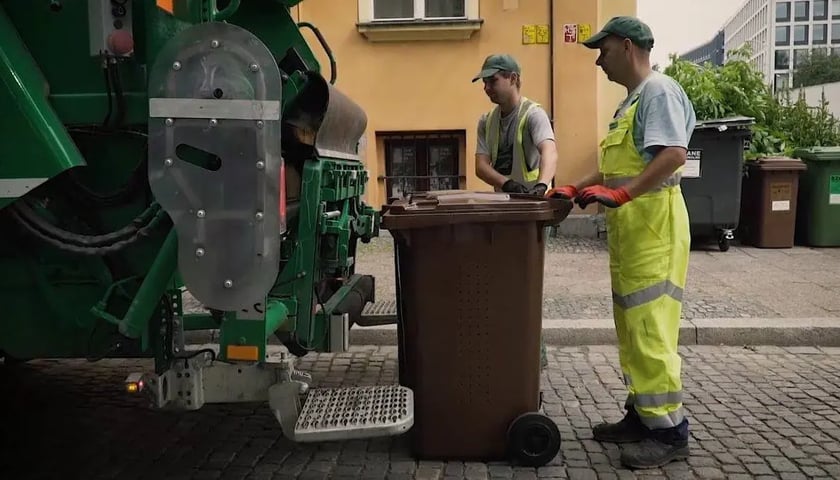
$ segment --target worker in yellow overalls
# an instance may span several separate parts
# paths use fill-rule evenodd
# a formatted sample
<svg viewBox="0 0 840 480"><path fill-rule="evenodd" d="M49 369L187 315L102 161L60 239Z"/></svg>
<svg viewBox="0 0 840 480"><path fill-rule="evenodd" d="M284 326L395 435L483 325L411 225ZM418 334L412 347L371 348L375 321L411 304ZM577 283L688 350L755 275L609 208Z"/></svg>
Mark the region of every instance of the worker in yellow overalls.
<svg viewBox="0 0 840 480"><path fill-rule="evenodd" d="M682 404L681 359L677 351L683 292L686 282L690 243L689 220L680 185L682 167L696 120L694 109L684 90L671 78L651 69L649 60L654 38L647 25L633 17L615 17L583 44L601 50L596 62L611 80L626 87L628 94L619 107L602 142L598 171L576 183L551 189L546 195L572 199L582 207L597 202L605 206L614 317L619 344L620 363L628 393L626 404L627 414L619 423L597 425L593 431L595 440L626 444L621 456L622 463L629 468L653 468L689 456L688 423Z"/></svg>

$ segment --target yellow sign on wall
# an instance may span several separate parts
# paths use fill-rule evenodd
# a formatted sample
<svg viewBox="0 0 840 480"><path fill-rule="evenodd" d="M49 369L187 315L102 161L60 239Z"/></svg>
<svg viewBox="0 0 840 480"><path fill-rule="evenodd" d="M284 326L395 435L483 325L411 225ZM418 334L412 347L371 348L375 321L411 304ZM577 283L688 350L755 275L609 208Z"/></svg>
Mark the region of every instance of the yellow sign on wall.
<svg viewBox="0 0 840 480"><path fill-rule="evenodd" d="M578 24L578 31L577 42L583 42L589 39L592 35L591 28L591 24Z"/></svg>
<svg viewBox="0 0 840 480"><path fill-rule="evenodd" d="M537 38L536 25L523 25L522 30L522 44L532 44L536 43Z"/></svg>
<svg viewBox="0 0 840 480"><path fill-rule="evenodd" d="M546 44L550 43L550 30L549 25L536 25L536 43L541 44Z"/></svg>
<svg viewBox="0 0 840 480"><path fill-rule="evenodd" d="M550 30L549 25L538 25L531 24L522 26L522 44L546 44L550 43Z"/></svg>

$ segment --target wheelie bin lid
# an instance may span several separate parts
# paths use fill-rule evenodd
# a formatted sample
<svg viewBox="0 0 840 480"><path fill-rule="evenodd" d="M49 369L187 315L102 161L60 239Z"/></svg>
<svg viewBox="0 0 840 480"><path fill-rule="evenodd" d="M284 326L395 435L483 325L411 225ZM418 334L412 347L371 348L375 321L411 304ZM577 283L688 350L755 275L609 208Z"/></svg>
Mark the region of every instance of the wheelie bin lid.
<svg viewBox="0 0 840 480"><path fill-rule="evenodd" d="M567 217L573 206L571 201L524 194L512 194L500 192L482 192L463 190L444 190L418 193L394 200L382 209L382 228L387 230L408 229L471 223L520 222L542 222L548 225L560 223Z"/></svg>
<svg viewBox="0 0 840 480"><path fill-rule="evenodd" d="M840 146L827 146L823 147L817 146L812 147L802 148L795 149L793 156L808 161L836 161L840 160Z"/></svg>
<svg viewBox="0 0 840 480"><path fill-rule="evenodd" d="M734 116L715 119L708 119L696 122L695 130L701 130L712 129L720 131L724 131L730 129L747 129L755 123L755 119L753 117L741 116Z"/></svg>
<svg viewBox="0 0 840 480"><path fill-rule="evenodd" d="M798 171L807 169L807 165L799 159L781 156L775 156L771 157L763 157L747 162L747 167L750 169L754 169L762 171Z"/></svg>

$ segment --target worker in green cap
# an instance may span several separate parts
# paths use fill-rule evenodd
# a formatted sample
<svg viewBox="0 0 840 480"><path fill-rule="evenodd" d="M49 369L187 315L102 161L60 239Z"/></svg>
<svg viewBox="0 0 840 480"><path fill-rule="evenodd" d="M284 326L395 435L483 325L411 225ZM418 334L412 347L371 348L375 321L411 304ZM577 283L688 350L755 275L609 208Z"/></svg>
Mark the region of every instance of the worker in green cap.
<svg viewBox="0 0 840 480"><path fill-rule="evenodd" d="M495 191L532 194L543 197L553 183L557 160L557 153L553 128L547 113L539 104L521 95L521 69L516 60L508 54L494 54L486 57L479 72L472 81L482 80L485 93L495 106L479 118L477 130L476 163L476 175L485 182L494 187ZM540 340L540 366L544 369L548 362L544 339ZM547 227L545 231L546 238L551 229Z"/></svg>
<svg viewBox="0 0 840 480"><path fill-rule="evenodd" d="M652 70L649 59L654 40L650 28L636 17L614 17L596 34L583 43L587 47L601 50L596 62L611 81L626 87L627 96L620 104L601 143L598 169L575 184L553 188L547 195L575 200L582 208L597 201L605 207L614 317L619 345L620 365L628 391L625 418L618 423L597 425L593 431L595 440L627 444L622 450L621 462L629 468L654 468L689 456L689 428L684 410L678 342L683 293L686 283L690 245L689 219L680 186L681 174L696 120L694 108L681 86L668 76Z"/></svg>
<svg viewBox="0 0 840 480"><path fill-rule="evenodd" d="M553 182L557 160L557 153L552 125L546 111L537 103L521 95L521 69L516 60L508 54L495 54L486 57L480 71L471 81L482 80L485 94L495 106L479 118L477 132L476 163L476 175L498 191L513 193L530 193L543 196Z"/></svg>

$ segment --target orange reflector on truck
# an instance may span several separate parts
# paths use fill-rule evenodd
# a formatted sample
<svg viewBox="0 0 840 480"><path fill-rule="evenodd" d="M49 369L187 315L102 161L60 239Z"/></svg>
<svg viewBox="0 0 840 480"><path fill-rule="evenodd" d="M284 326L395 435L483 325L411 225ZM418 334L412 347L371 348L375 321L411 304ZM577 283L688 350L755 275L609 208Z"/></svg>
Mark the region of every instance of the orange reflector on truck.
<svg viewBox="0 0 840 480"><path fill-rule="evenodd" d="M259 350L257 346L255 346L227 345L227 358L230 360L241 360L256 361L258 360Z"/></svg>
<svg viewBox="0 0 840 480"><path fill-rule="evenodd" d="M174 12L174 0L157 0L156 3L158 7L167 12L171 14L175 13Z"/></svg>

